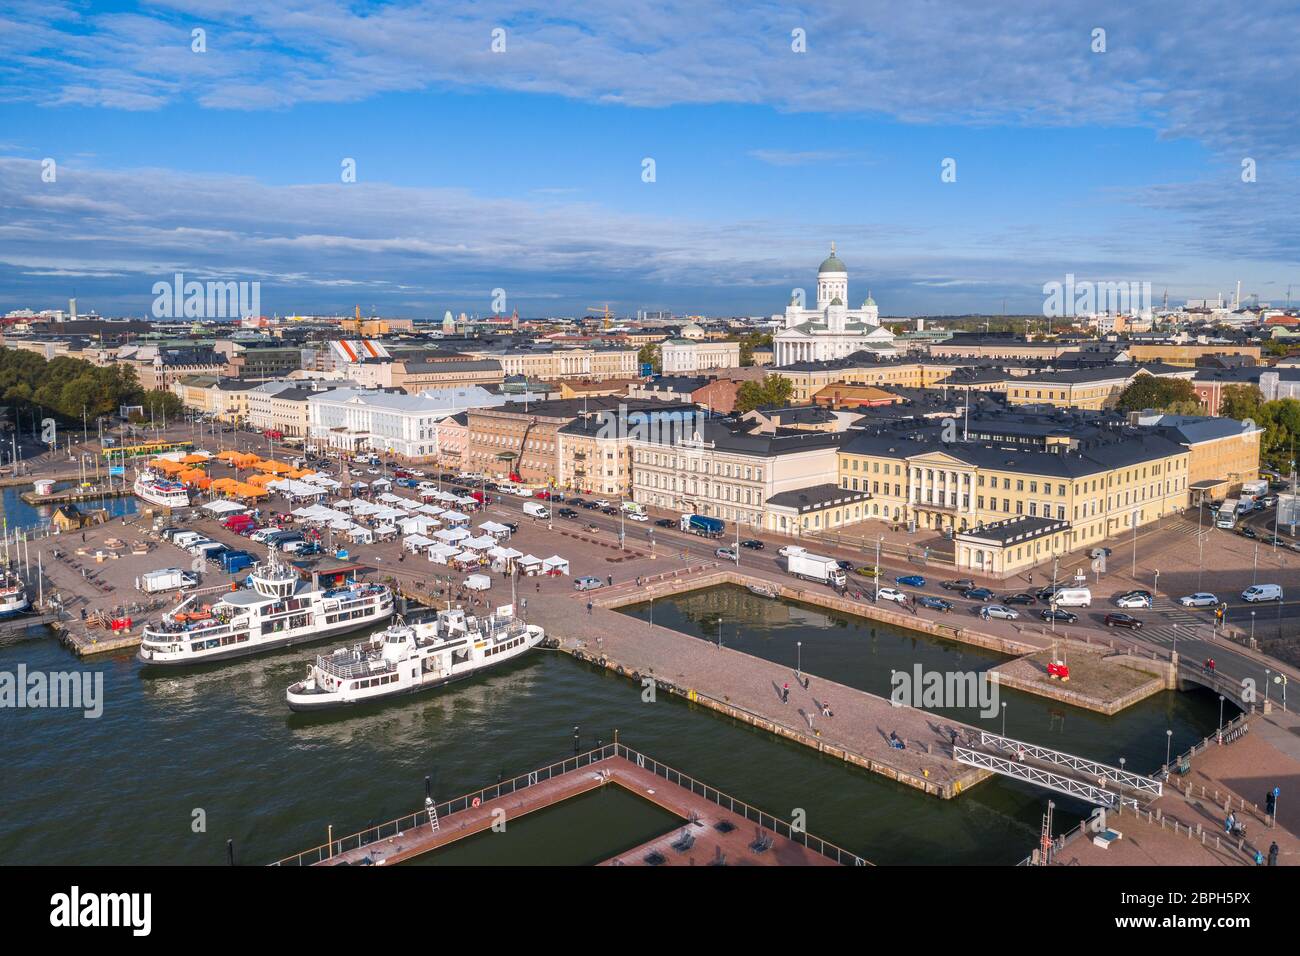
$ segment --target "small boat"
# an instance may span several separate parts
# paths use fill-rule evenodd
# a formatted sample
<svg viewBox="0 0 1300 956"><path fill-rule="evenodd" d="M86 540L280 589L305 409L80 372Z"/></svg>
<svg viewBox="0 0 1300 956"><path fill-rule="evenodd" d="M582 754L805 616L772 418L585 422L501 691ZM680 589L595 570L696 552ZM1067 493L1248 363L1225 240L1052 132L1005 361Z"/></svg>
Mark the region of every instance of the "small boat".
<svg viewBox="0 0 1300 956"><path fill-rule="evenodd" d="M774 587L769 585L749 584L746 589L754 595L771 599L776 599L779 595L778 590Z"/></svg>

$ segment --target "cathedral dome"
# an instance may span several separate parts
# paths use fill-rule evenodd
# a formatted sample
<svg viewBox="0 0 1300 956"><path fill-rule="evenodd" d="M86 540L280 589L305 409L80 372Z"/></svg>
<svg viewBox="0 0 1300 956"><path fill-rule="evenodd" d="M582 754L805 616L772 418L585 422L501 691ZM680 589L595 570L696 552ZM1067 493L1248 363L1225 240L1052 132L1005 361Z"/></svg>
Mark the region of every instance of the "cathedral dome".
<svg viewBox="0 0 1300 956"><path fill-rule="evenodd" d="M832 272L847 273L847 269L843 263L832 250L831 255L821 263L818 270L819 274Z"/></svg>

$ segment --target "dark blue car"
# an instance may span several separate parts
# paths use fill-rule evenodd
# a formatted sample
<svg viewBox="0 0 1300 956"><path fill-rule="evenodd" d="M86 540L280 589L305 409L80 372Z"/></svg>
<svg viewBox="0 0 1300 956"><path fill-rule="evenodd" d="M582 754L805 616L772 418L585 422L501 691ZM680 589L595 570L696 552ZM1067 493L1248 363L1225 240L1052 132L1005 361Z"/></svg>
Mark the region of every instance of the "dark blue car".
<svg viewBox="0 0 1300 956"><path fill-rule="evenodd" d="M895 578L897 584L912 587L923 587L925 584L925 578L919 575L906 575Z"/></svg>
<svg viewBox="0 0 1300 956"><path fill-rule="evenodd" d="M953 607L951 603L940 598L926 595L918 598L917 603L922 607L938 610L946 613L951 611Z"/></svg>

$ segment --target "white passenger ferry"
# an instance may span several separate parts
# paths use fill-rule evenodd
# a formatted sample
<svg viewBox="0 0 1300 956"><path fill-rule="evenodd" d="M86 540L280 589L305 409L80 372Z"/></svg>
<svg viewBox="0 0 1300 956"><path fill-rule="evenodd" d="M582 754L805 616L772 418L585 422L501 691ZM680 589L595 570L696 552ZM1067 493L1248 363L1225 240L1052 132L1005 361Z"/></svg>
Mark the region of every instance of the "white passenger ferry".
<svg viewBox="0 0 1300 956"><path fill-rule="evenodd" d="M0 619L12 617L29 611L31 604L22 581L17 575L10 572L4 572L0 577Z"/></svg>
<svg viewBox="0 0 1300 956"><path fill-rule="evenodd" d="M148 664L180 665L233 658L309 642L387 622L394 612L393 591L385 585L353 583L331 589L303 581L296 570L277 562L273 555L270 564L257 565L251 572L251 587L227 592L210 607L196 608L196 594L166 614L159 624L145 626L138 659Z"/></svg>
<svg viewBox="0 0 1300 956"><path fill-rule="evenodd" d="M190 504L190 494L186 484L166 478L149 469L142 469L137 475L133 485L133 492L135 496L148 503L167 508L187 508Z"/></svg>
<svg viewBox="0 0 1300 956"><path fill-rule="evenodd" d="M301 712L331 709L434 688L516 658L544 641L544 631L540 626L526 624L514 615L512 605L498 608L485 619L467 615L462 609L439 610L436 619L412 624L399 623L374 636L366 643L318 657L304 680L290 686L285 693L290 709Z"/></svg>

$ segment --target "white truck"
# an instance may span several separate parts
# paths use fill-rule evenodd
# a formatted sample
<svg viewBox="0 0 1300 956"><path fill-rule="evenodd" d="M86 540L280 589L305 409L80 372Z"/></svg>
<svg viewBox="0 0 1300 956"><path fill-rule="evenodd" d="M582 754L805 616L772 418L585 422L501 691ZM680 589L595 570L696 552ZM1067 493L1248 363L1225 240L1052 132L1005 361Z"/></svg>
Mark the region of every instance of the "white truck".
<svg viewBox="0 0 1300 956"><path fill-rule="evenodd" d="M833 558L819 556L806 551L796 551L787 556L787 569L789 573L802 579L828 584L838 589L845 586L846 576L844 571Z"/></svg>
<svg viewBox="0 0 1300 956"><path fill-rule="evenodd" d="M547 507L540 502L531 500L525 502L522 507L524 514L540 519L549 519L550 513Z"/></svg>
<svg viewBox="0 0 1300 956"><path fill-rule="evenodd" d="M1242 483L1242 498L1245 500L1255 500L1267 494L1269 486L1267 481L1263 480L1249 481Z"/></svg>
<svg viewBox="0 0 1300 956"><path fill-rule="evenodd" d="M180 589L194 586L198 583L195 577L181 569L169 568L145 573L137 579L137 588L149 594Z"/></svg>
<svg viewBox="0 0 1300 956"><path fill-rule="evenodd" d="M1231 530L1235 528L1237 515L1238 500L1230 497L1221 504L1216 516L1215 527L1226 530Z"/></svg>

